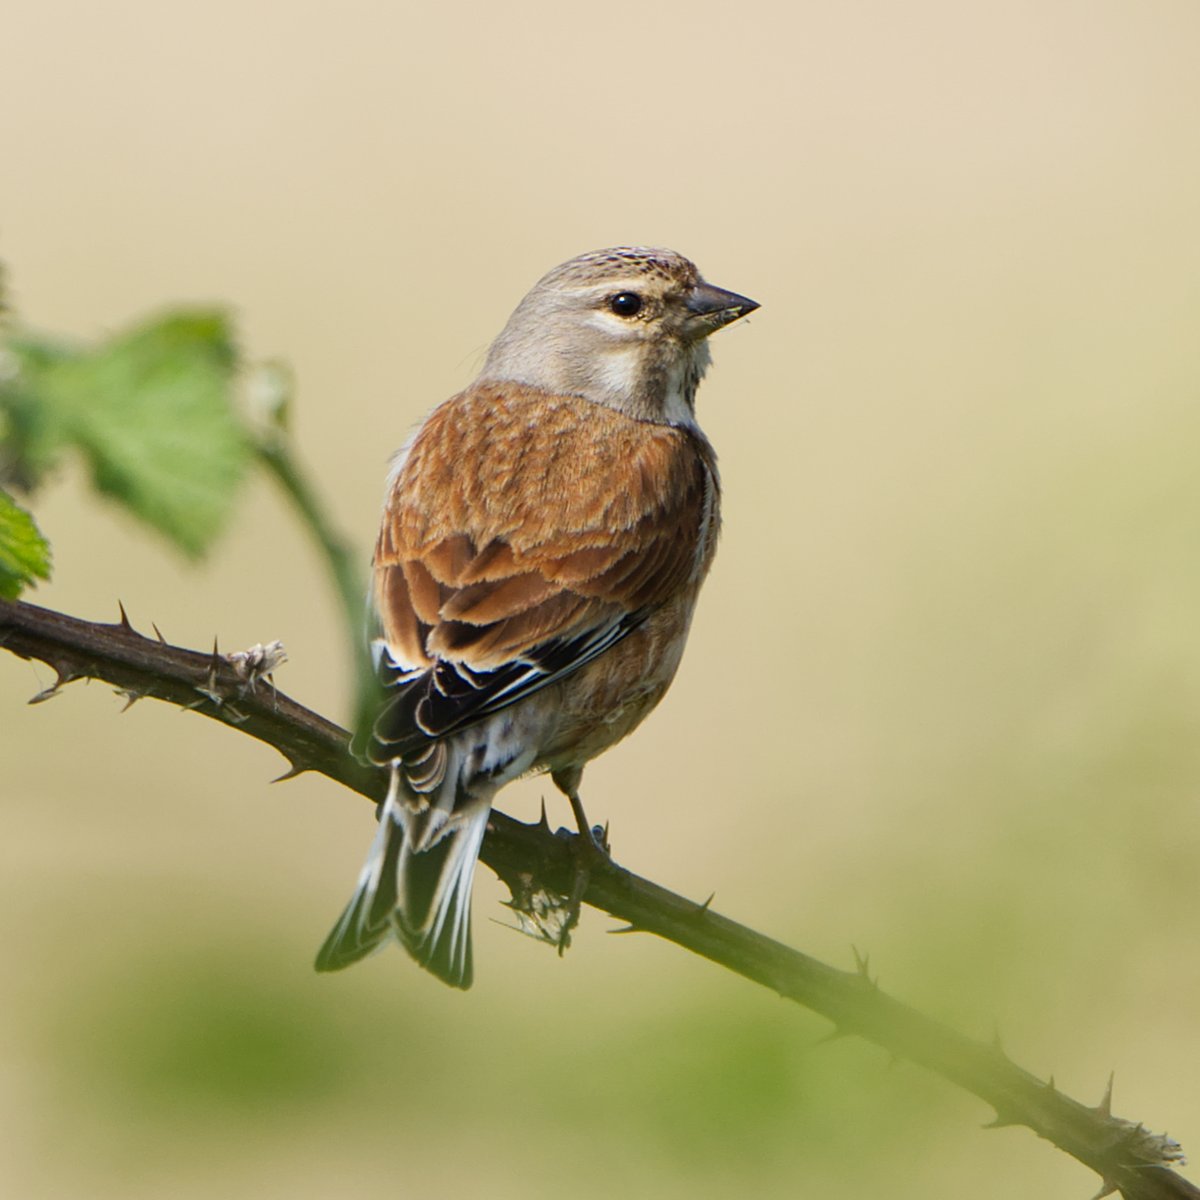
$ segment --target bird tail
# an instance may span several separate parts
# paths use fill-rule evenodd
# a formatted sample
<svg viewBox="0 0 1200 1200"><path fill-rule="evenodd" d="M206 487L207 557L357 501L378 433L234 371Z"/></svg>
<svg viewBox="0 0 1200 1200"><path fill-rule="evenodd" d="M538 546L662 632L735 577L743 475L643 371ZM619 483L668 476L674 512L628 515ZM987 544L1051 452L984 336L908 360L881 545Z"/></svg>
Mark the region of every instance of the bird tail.
<svg viewBox="0 0 1200 1200"><path fill-rule="evenodd" d="M485 830L490 804L487 800L469 800L454 807L436 801L431 805L423 798L419 807L403 781L400 769L394 767L389 794L381 809L379 827L353 896L320 950L315 963L318 972L345 968L371 953L393 932L418 962L448 984L466 989L473 981L470 912L474 870ZM456 790L452 778L442 785Z"/></svg>

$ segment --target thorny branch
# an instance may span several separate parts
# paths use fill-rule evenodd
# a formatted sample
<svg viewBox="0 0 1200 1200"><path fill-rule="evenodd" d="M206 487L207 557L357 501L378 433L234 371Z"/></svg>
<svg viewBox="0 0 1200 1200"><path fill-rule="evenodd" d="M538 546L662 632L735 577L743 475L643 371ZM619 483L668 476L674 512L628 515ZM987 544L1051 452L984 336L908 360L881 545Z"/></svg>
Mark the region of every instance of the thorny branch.
<svg viewBox="0 0 1200 1200"><path fill-rule="evenodd" d="M652 932L769 988L833 1021L836 1034L859 1035L962 1086L995 1108L992 1126L1024 1125L1097 1172L1103 1182L1097 1197L1118 1193L1130 1200L1200 1199L1200 1190L1169 1168L1184 1159L1176 1141L1111 1114L1112 1083L1098 1106L1083 1105L1014 1064L998 1045L972 1041L884 994L869 975L867 960L859 958L854 971L839 970L789 948L615 865L601 861L591 865L583 901L627 922L630 930ZM56 684L32 699L45 700L72 679L95 678L113 684L130 702L148 696L195 710L273 746L292 764L285 777L315 770L378 803L386 790L382 773L364 768L349 755L347 732L261 682L281 655L259 647L250 656L192 652L134 632L124 614L112 625L88 622L23 603L0 601L0 645L21 657L41 660L56 670ZM490 822L481 858L510 886L518 912L535 928L542 922L529 897L568 893L579 859L571 847L576 835L552 832L544 821L529 826L495 811Z"/></svg>

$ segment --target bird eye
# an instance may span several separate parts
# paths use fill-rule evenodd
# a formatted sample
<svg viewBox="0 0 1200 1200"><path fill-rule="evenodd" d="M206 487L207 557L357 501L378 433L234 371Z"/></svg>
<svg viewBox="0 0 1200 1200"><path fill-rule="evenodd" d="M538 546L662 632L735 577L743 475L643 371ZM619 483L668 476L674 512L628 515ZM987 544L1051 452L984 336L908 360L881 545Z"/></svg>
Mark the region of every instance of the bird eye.
<svg viewBox="0 0 1200 1200"><path fill-rule="evenodd" d="M623 317L631 317L637 314L642 308L643 300L638 294L630 292L622 292L612 297L609 301L610 310L617 315Z"/></svg>

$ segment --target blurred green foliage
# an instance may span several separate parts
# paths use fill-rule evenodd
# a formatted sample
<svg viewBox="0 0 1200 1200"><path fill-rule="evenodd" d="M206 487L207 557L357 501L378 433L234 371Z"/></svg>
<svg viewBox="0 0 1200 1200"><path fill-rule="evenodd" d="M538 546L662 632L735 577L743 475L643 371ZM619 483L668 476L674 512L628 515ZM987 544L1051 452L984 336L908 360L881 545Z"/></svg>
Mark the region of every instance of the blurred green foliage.
<svg viewBox="0 0 1200 1200"><path fill-rule="evenodd" d="M0 489L0 598L15 599L25 585L35 580L48 578L50 571L50 552L48 544L38 529L31 515L14 501L6 492Z"/></svg>
<svg viewBox="0 0 1200 1200"><path fill-rule="evenodd" d="M347 1033L310 1002L305 1003L278 973L278 957L265 945L240 952L157 951L140 962L125 964L131 974L100 971L92 977L91 1004L81 1009L74 998L50 1019L53 1039L112 1106L145 1116L238 1119L280 1108L297 1109L308 1103L324 1103L354 1071L356 1055Z"/></svg>
<svg viewBox="0 0 1200 1200"><path fill-rule="evenodd" d="M867 1195L885 1147L920 1169L956 1147L945 1131L986 1113L924 1073L905 1067L888 1071L883 1053L851 1040L817 1046L824 1023L749 988L689 972L668 980L670 1010L653 999L607 1009L582 997L575 1013L549 1008L536 990L524 996L524 1016L515 1020L503 993L476 994L474 1006L447 1008L397 963L379 959L357 978L330 988L307 971L307 955L265 922L232 950L199 940L144 942L115 958L74 964L72 989L50 995L33 1022L33 1051L52 1066L45 1078L47 1105L73 1133L57 1153L56 1178L93 1173L147 1196L164 1179L227 1172L231 1195L335 1196L352 1179L364 1195L612 1196L708 1197L793 1195L797 1178L819 1195Z"/></svg>
<svg viewBox="0 0 1200 1200"><path fill-rule="evenodd" d="M0 380L0 481L29 492L37 488L71 450L79 452L88 466L94 487L166 537L171 544L192 558L202 556L229 519L252 449L234 404L232 387L238 360L228 317L212 310L179 310L151 319L90 349L74 348L38 335L11 332L0 347L3 364Z"/></svg>
<svg viewBox="0 0 1200 1200"><path fill-rule="evenodd" d="M330 522L319 494L296 459L288 429L292 377L284 364L266 363L244 373L230 319L221 310L178 308L145 320L89 349L15 328L10 319L0 320L0 597L15 599L25 587L50 575L50 548L29 514L3 488L33 493L73 450L86 462L94 489L140 520L191 559L202 558L229 522L250 464L257 463L277 480L318 549L339 598L356 681L356 718L361 721L374 703L375 687L363 627L365 580L356 550ZM8 317L0 287L0 318Z"/></svg>

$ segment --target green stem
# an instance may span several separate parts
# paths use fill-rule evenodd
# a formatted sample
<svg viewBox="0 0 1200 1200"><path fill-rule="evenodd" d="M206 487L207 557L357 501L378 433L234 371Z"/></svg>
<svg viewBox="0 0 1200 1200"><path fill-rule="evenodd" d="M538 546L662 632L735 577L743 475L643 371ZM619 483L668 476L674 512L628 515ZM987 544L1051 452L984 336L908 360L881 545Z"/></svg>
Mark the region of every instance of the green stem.
<svg viewBox="0 0 1200 1200"><path fill-rule="evenodd" d="M365 611L366 579L359 555L333 525L314 487L292 453L286 436L268 436L256 440L255 447L258 456L291 501L316 545L332 579L342 612L354 673L354 728L361 728L375 710L376 688L367 643Z"/></svg>

